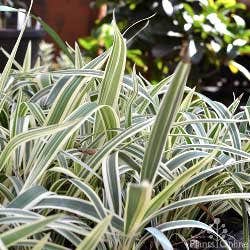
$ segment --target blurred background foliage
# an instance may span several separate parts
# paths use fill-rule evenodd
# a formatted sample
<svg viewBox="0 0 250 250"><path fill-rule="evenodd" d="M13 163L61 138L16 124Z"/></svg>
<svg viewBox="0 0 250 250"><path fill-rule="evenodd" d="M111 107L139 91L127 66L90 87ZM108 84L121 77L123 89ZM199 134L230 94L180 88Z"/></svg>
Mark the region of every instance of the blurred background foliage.
<svg viewBox="0 0 250 250"><path fill-rule="evenodd" d="M130 71L134 63L143 71L145 76L153 83L159 81L167 74L172 72L179 58L182 47L189 43L193 66L191 76L191 84L197 85L201 88L212 85L215 89L224 84L233 85L239 81L244 83L244 88L247 88L249 84L249 78L248 63L250 51L250 46L249 11L248 6L241 1L231 0L189 0L185 1L171 0L146 1L140 0L108 1L100 0L92 3L97 7L101 7L102 11L107 12L102 17L97 20L91 36L83 38L79 38L79 44L84 48L86 56L93 57L100 53L105 49L110 47L112 43L112 29L110 25L113 9L115 9L115 13L118 24L122 30L139 20L154 15L150 20L148 26L135 37L129 44L127 70ZM225 75L229 78L232 79L225 79ZM227 80L232 82L226 83Z"/></svg>

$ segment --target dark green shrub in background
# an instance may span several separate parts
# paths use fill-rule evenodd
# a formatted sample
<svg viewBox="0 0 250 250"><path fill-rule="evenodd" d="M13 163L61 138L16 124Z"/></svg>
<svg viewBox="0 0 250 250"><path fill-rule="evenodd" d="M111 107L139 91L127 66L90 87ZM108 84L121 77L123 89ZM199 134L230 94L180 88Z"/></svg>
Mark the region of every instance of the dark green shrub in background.
<svg viewBox="0 0 250 250"><path fill-rule="evenodd" d="M93 35L87 38L78 40L88 55L92 56L97 53L99 46L109 47L111 43L111 34L108 34L107 29L112 17L111 10L116 9L116 18L121 29L143 18L151 16L156 13L145 30L141 32L133 42L129 44L129 51L135 52L130 59L143 68L147 76L153 80L160 80L167 73L172 71L178 60L181 48L188 42L191 49L193 68L192 76L194 81L204 79L220 69L224 66L229 67L232 73L238 73L240 70L249 80L249 73L234 61L241 62L240 56L249 55L250 51L249 38L250 40L249 19L249 13L245 5L234 0L212 0L184 1L172 0L144 1L140 0L108 1L101 1L95 1L97 6L105 3L108 4L108 14L102 21L97 23L97 27L93 31ZM150 68L144 66L151 64Z"/></svg>

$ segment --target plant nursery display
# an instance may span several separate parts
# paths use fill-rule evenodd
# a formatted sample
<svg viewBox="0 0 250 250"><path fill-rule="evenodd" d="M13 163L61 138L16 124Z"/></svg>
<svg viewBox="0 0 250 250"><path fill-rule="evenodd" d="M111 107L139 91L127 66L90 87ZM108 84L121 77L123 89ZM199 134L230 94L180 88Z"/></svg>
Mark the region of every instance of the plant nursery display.
<svg viewBox="0 0 250 250"><path fill-rule="evenodd" d="M212 100L187 85L191 64L187 46L182 49L180 59L173 74L153 85L139 73L134 65L131 75L125 73L127 44L117 25L114 16L112 22L113 42L111 47L86 64L77 42L74 48L67 46L49 26L39 19L43 26L58 43L65 53L63 60L71 62L71 67L51 70L48 60L38 58L33 67L31 61L31 44L27 48L23 64L14 59L30 15L30 7L16 43L0 76L0 249L69 250L113 249L117 250L148 249L192 249L195 243L195 249L215 249L219 247L226 249L233 249L232 243L226 234L215 229L212 224L218 225L222 219L233 214L239 219L243 235L241 243L244 250L249 249L249 233L248 216L249 212L250 150L250 105L239 110L240 96L228 107L221 103ZM17 11L0 5L0 11Z"/></svg>

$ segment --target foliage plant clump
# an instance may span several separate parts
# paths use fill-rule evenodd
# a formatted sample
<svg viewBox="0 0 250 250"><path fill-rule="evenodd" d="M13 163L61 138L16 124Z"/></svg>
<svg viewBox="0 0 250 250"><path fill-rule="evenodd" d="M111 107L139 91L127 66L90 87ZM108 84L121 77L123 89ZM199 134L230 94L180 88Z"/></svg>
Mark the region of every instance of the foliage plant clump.
<svg viewBox="0 0 250 250"><path fill-rule="evenodd" d="M207 231L216 236L227 249L231 249L228 243L212 228L210 215L219 216L229 209L234 209L243 219L244 242L248 243L248 230L249 170L250 152L249 133L250 111L248 106L238 113L239 97L228 107L213 101L186 86L191 64L185 57L180 61L174 73L154 86L138 74L134 67L132 75L124 75L126 59L126 43L114 20L112 23L114 36L112 47L96 58L86 64L83 59L78 45L65 51L65 46L54 31L46 25L46 29L58 42L74 65L72 68L50 71L38 60L35 66L31 69L31 46L28 47L23 65L18 64L14 59L19 39L0 78L1 101L0 128L0 200L0 243L1 249L78 249L128 249L173 249L175 243L181 242L187 246L195 231ZM11 69L12 63L16 68Z"/></svg>

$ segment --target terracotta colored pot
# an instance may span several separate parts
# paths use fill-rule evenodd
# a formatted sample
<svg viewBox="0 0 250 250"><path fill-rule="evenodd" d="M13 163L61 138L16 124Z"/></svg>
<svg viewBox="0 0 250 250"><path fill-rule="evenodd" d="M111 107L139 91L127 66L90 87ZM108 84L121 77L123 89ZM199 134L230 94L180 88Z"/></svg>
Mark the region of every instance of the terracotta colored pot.
<svg viewBox="0 0 250 250"><path fill-rule="evenodd" d="M80 37L89 36L93 23L96 18L96 14L95 10L91 8L90 4L92 0L40 0L36 0L33 7L32 11L35 15L39 16L55 30L60 36L63 40L74 46L75 41ZM53 40L48 36L45 37L48 42L53 42Z"/></svg>

